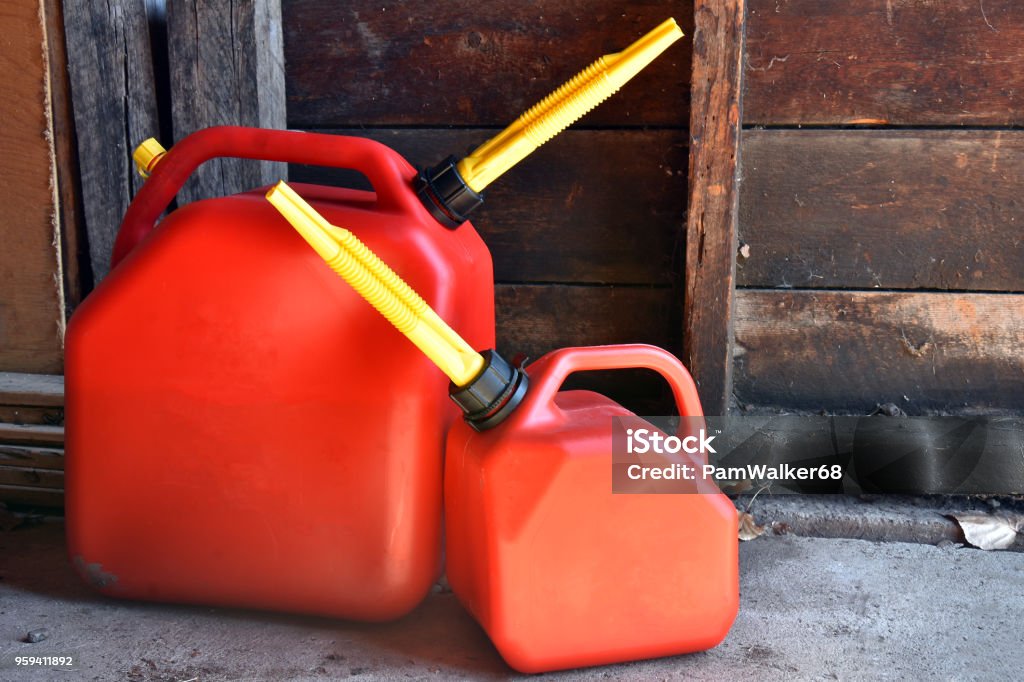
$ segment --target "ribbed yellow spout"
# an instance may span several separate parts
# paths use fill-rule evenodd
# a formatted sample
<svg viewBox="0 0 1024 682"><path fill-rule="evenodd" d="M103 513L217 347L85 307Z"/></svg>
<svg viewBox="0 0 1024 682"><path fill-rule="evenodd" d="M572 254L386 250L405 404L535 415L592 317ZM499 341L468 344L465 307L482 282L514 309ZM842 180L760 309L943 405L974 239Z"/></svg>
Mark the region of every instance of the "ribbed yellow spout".
<svg viewBox="0 0 1024 682"><path fill-rule="evenodd" d="M484 368L484 359L437 315L423 299L349 230L332 225L284 182L280 182L265 195L275 207L315 250L327 264L400 331L404 334L459 387L469 384Z"/></svg>
<svg viewBox="0 0 1024 682"><path fill-rule="evenodd" d="M459 162L457 168L467 185L475 191L480 192L503 173L613 94L683 35L675 20L670 18L621 52L603 56L522 115L514 123Z"/></svg>

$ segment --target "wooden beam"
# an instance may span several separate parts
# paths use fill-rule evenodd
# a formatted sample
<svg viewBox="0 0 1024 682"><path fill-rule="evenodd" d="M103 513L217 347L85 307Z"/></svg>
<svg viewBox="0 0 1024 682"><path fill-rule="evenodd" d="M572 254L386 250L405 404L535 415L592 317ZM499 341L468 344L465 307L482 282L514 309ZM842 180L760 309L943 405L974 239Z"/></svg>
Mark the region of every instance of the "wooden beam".
<svg viewBox="0 0 1024 682"><path fill-rule="evenodd" d="M45 17L40 0L11 0L0 7L0 70L4 75L4 118L0 133L0 204L4 213L0 223L0 356L0 371L41 372L61 372L63 361L64 306L60 256L59 201L55 183L56 165L51 104L50 77Z"/></svg>
<svg viewBox="0 0 1024 682"><path fill-rule="evenodd" d="M737 173L739 157L745 0L697 0L695 4L695 23L690 132L690 190L686 252L684 307L684 360L696 380L705 412L711 416L727 412L732 390L732 310L737 242Z"/></svg>
<svg viewBox="0 0 1024 682"><path fill-rule="evenodd" d="M889 402L912 414L1024 414L1024 295L885 292L750 290L736 292L736 394L741 403L754 406L774 406L797 410L866 414Z"/></svg>
<svg viewBox="0 0 1024 682"><path fill-rule="evenodd" d="M143 0L109 0L99 3L88 0L63 0L64 20L82 192L82 204L89 245L90 260L94 281L98 283L108 272L114 239L128 204L142 183L131 160L133 149L145 139L159 134L148 24Z"/></svg>
<svg viewBox="0 0 1024 682"><path fill-rule="evenodd" d="M884 130L750 130L744 132L739 232L749 257L739 259L738 286L857 289L916 289L1024 292L1024 211L1018 179L1024 176L1024 131Z"/></svg>
<svg viewBox="0 0 1024 682"><path fill-rule="evenodd" d="M175 140L180 140L196 130L215 125L238 125L282 129L286 127L285 83L280 2L276 0L238 0L229 3L182 0L168 4L167 23L172 115ZM178 206L200 199L231 194L288 178L285 164L234 159L216 159L205 164L192 176L178 195Z"/></svg>

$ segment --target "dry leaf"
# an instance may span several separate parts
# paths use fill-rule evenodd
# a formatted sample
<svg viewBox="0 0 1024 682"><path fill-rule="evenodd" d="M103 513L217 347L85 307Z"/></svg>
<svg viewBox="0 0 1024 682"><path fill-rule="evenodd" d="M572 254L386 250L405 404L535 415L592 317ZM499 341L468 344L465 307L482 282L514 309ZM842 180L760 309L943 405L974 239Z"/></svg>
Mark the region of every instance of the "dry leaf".
<svg viewBox="0 0 1024 682"><path fill-rule="evenodd" d="M973 546L985 550L1001 550L1009 548L1015 543L1022 521L1001 516L981 514L962 514L960 515L950 515L960 526L968 543Z"/></svg>
<svg viewBox="0 0 1024 682"><path fill-rule="evenodd" d="M765 526L758 525L750 513L737 510L739 525L739 531L738 536L740 541L749 541L761 536L765 531Z"/></svg>

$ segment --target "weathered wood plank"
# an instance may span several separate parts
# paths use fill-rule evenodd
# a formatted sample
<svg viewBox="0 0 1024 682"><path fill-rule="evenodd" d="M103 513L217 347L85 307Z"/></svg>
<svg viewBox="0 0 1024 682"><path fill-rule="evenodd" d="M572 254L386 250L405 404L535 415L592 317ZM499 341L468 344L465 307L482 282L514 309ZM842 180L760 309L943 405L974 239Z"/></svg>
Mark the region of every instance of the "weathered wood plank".
<svg viewBox="0 0 1024 682"><path fill-rule="evenodd" d="M63 490L17 486L0 485L0 502L33 507L62 508L64 504L64 497Z"/></svg>
<svg viewBox="0 0 1024 682"><path fill-rule="evenodd" d="M143 140L157 134L158 126L148 27L143 0L109 0L100 4L89 0L63 0L64 19L77 141L84 214L93 278L98 283L109 270L111 252L119 225L128 204L142 182L131 161L132 150Z"/></svg>
<svg viewBox="0 0 1024 682"><path fill-rule="evenodd" d="M49 375L0 372L0 405L59 407L64 405L64 377L60 375Z"/></svg>
<svg viewBox="0 0 1024 682"><path fill-rule="evenodd" d="M0 486L13 486L52 489L62 491L64 486L64 476L63 471L58 470L29 468L20 466L10 467L0 465Z"/></svg>
<svg viewBox="0 0 1024 682"><path fill-rule="evenodd" d="M1024 174L1024 131L821 131L751 130L744 133L742 184L740 190L740 239L749 246L749 257L739 259L738 284L756 287L926 289L1024 291L1024 210L1018 181Z"/></svg>
<svg viewBox="0 0 1024 682"><path fill-rule="evenodd" d="M238 125L282 129L286 127L285 83L280 2L276 0L239 0L228 3L182 0L168 4L167 27L173 129L177 141L196 130L215 125ZM231 194L287 178L284 164L233 159L216 159L205 164L192 176L178 195L179 206L202 198Z"/></svg>
<svg viewBox="0 0 1024 682"><path fill-rule="evenodd" d="M870 412L880 404L894 403L910 414L1007 412L1024 413L1024 295L982 294L739 290L736 301L736 365L735 394L741 404L784 406L789 409Z"/></svg>
<svg viewBox="0 0 1024 682"><path fill-rule="evenodd" d="M934 0L926 2L903 0L861 0L857 2L834 2L819 0L749 0L746 88L743 120L748 124L842 124L863 123L901 125L1019 125L1024 122L1024 53L1019 48L1024 38L1024 5L1014 0Z"/></svg>
<svg viewBox="0 0 1024 682"><path fill-rule="evenodd" d="M679 345L680 313L678 292L672 288L567 286L561 285L497 285L496 297L498 349L509 359L522 352L533 361L552 350L564 347L628 343L651 343L677 353ZM671 393L663 379L646 369L608 372L589 372L573 376L565 383L565 388L595 390L616 400L638 414L657 415L674 413Z"/></svg>
<svg viewBox="0 0 1024 682"><path fill-rule="evenodd" d="M55 184L55 157L50 109L50 78L43 9L40 0L16 0L4 4L0 10L0 70L4 75L4 118L0 137L0 204L4 208L0 223L0 370L30 372L61 372L63 359L62 339L64 318L60 255L59 204Z"/></svg>
<svg viewBox="0 0 1024 682"><path fill-rule="evenodd" d="M0 466L29 468L33 469L64 470L64 451L60 449L34 446L21 446L0 444Z"/></svg>
<svg viewBox="0 0 1024 682"><path fill-rule="evenodd" d="M686 196L682 190L687 160L686 134L681 131L569 131L550 142L488 189L486 202L471 218L493 253L496 280L506 282L561 282L647 284L672 284L679 266ZM330 132L369 137L391 146L417 166L433 165L449 155L485 141L494 131L476 129L360 130L331 130ZM328 184L359 184L355 174L294 166L291 170L292 180Z"/></svg>
<svg viewBox="0 0 1024 682"><path fill-rule="evenodd" d="M678 320L678 297L670 287L600 287L592 286L507 284L496 286L496 307L499 351L509 354L524 353L535 359L545 353L562 347L624 343L649 343L673 349L679 340L673 322Z"/></svg>
<svg viewBox="0 0 1024 682"><path fill-rule="evenodd" d="M9 444L25 444L62 447L64 442L64 428L59 426L37 425L20 425L4 423L0 423L0 443Z"/></svg>
<svg viewBox="0 0 1024 682"><path fill-rule="evenodd" d="M64 421L64 411L62 407L45 407L0 405L0 422L21 425L29 424L52 425L61 425Z"/></svg>
<svg viewBox="0 0 1024 682"><path fill-rule="evenodd" d="M293 127L340 127L356 125L444 125L503 126L602 54L618 51L671 15L690 34L692 4L678 0L658 3L568 2L561 0L515 0L496 5L460 0L387 6L362 0L342 4L326 0L292 0L284 5L285 51L288 74L289 125ZM690 51L681 40L622 90L585 118L582 125L684 126L687 119Z"/></svg>
<svg viewBox="0 0 1024 682"><path fill-rule="evenodd" d="M685 331L683 358L697 383L705 413L712 415L724 414L728 408L732 377L732 309L737 241L737 179L740 133L745 0L698 0L695 4L695 27L690 135L690 191L686 248L684 306L683 322Z"/></svg>
<svg viewBox="0 0 1024 682"><path fill-rule="evenodd" d="M69 316L82 300L85 284L81 263L87 261L87 255L83 254L84 228L78 182L78 165L66 45L61 0L44 0L44 8L50 72L50 93L56 182L60 232L61 260L63 277L65 310Z"/></svg>

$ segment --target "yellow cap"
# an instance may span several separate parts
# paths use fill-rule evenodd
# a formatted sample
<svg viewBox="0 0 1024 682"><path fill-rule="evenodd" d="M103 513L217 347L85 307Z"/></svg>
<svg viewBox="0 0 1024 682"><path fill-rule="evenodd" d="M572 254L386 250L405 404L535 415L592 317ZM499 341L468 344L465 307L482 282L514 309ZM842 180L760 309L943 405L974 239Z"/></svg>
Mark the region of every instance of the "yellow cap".
<svg viewBox="0 0 1024 682"><path fill-rule="evenodd" d="M480 192L494 180L537 148L570 125L617 91L684 34L671 17L621 52L603 56L522 115L514 123L459 162L458 170L466 184L476 192Z"/></svg>
<svg viewBox="0 0 1024 682"><path fill-rule="evenodd" d="M133 158L136 164L139 174L144 178L148 178L152 170L166 152L167 150L154 138L149 138L140 144L135 150L133 154Z"/></svg>
<svg viewBox="0 0 1024 682"><path fill-rule="evenodd" d="M314 249L326 263L423 352L458 386L466 386L484 369L484 358L447 325L425 301L351 232L330 223L282 180L265 196Z"/></svg>

